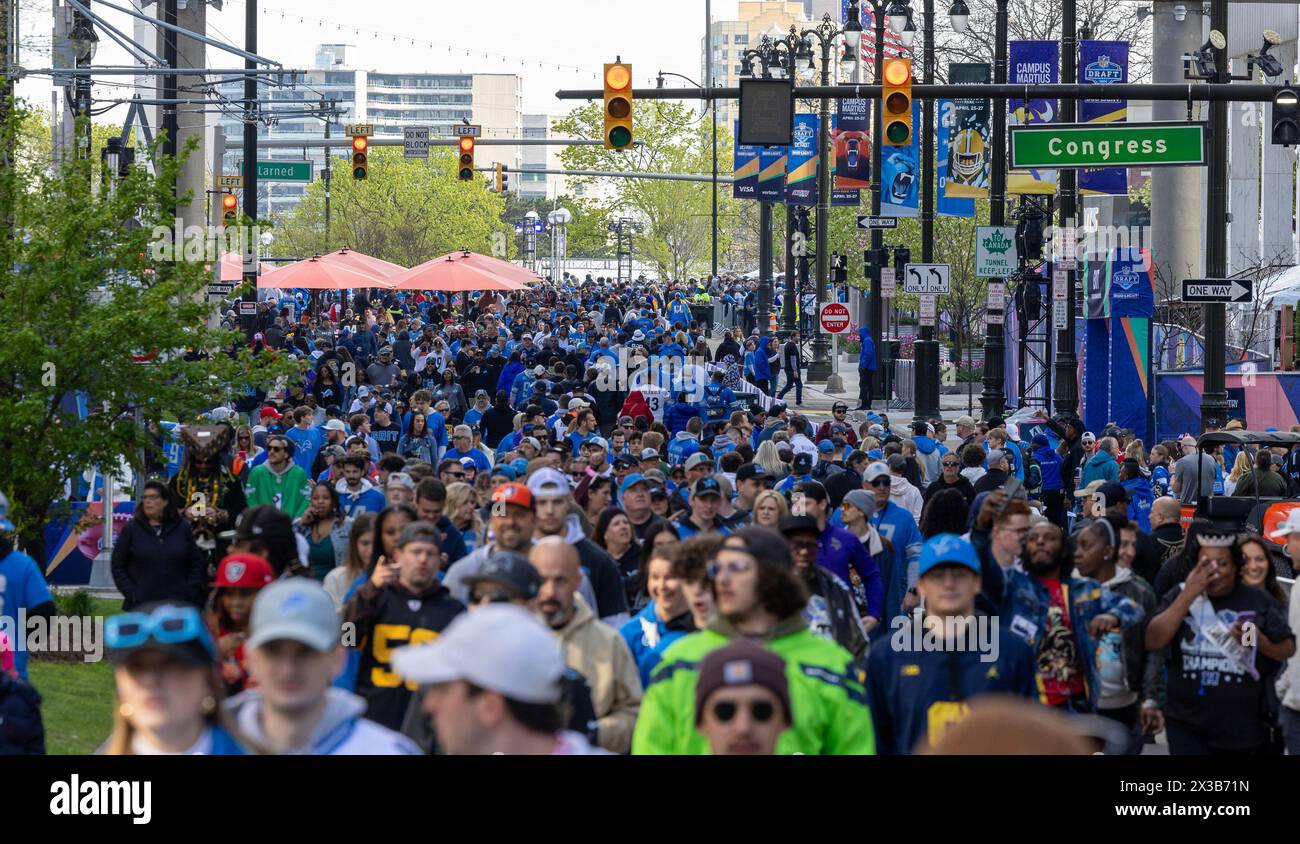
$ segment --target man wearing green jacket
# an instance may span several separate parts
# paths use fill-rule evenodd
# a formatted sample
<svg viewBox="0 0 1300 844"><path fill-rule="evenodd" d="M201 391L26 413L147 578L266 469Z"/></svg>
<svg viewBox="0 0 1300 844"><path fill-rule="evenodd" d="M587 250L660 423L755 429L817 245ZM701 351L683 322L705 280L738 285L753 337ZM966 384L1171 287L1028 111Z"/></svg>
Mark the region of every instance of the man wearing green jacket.
<svg viewBox="0 0 1300 844"><path fill-rule="evenodd" d="M293 443L284 436L275 435L267 438L267 461L250 471L245 491L249 508L268 503L295 520L307 510L310 501L311 485L307 473L292 461Z"/></svg>
<svg viewBox="0 0 1300 844"><path fill-rule="evenodd" d="M754 639L785 659L793 723L777 742L776 753L819 755L874 754L875 742L864 688L852 665L852 656L840 646L809 631L802 615L808 597L802 582L794 577L789 549L782 537L767 528L750 526L728 535L710 567L719 616L705 629L680 639L665 651L644 695L633 739L632 754L707 755L709 744L695 729L695 699L701 659L739 637Z"/></svg>

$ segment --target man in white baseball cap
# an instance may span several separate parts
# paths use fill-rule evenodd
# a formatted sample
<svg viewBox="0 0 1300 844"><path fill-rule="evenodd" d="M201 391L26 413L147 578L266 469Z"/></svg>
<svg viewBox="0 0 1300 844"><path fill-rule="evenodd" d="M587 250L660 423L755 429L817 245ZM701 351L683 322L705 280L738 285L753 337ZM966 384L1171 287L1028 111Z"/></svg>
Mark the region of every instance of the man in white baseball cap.
<svg viewBox="0 0 1300 844"><path fill-rule="evenodd" d="M591 746L581 735L563 730L560 708L566 667L556 639L528 610L508 604L492 604L458 618L434 642L399 649L392 658L395 672L407 680L423 685L423 708L432 717L441 749L452 755L599 755L607 752Z"/></svg>

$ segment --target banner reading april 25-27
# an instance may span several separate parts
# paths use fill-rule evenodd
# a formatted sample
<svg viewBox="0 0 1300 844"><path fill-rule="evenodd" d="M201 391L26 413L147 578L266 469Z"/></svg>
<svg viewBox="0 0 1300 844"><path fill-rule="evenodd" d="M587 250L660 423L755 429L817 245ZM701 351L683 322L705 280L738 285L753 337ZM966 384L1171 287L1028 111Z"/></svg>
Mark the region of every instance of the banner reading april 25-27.
<svg viewBox="0 0 1300 844"><path fill-rule="evenodd" d="M946 172L947 176L946 191L949 197L983 198L988 195L990 165L989 146L991 110L989 100L981 98L954 99L953 122L949 129ZM990 80L991 66L986 63L949 63L949 84L987 84Z"/></svg>
<svg viewBox="0 0 1300 844"><path fill-rule="evenodd" d="M1089 41L1080 41L1079 53L1078 81L1083 84L1122 84L1128 81L1129 43L1125 41ZM1082 169L1078 176L1078 188L1082 193L1094 194L1123 195L1127 193L1127 171L1123 168ZM1083 123L1106 123L1125 122L1127 118L1127 100L1083 100L1078 105L1079 121Z"/></svg>

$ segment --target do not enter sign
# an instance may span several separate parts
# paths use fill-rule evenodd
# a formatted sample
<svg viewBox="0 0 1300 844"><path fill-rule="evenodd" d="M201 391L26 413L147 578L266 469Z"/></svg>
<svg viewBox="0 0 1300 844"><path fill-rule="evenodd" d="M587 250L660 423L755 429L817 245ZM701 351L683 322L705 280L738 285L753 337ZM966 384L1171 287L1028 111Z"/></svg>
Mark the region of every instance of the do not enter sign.
<svg viewBox="0 0 1300 844"><path fill-rule="evenodd" d="M822 333L835 334L841 334L848 330L850 319L850 313L848 308L845 304L834 302L823 305L820 312L820 325Z"/></svg>

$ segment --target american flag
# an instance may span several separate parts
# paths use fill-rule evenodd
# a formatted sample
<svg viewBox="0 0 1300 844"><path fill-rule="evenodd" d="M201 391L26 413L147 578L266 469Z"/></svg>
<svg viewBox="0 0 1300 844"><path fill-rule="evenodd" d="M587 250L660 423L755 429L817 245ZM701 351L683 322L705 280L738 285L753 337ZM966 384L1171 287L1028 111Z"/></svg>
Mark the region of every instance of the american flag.
<svg viewBox="0 0 1300 844"><path fill-rule="evenodd" d="M863 8L861 16L863 30L860 44L861 60L865 63L864 69L873 70L875 58L875 31L872 11ZM903 43L902 39L886 26L884 30L884 54L886 58L900 57L913 58L912 48L908 47Z"/></svg>

